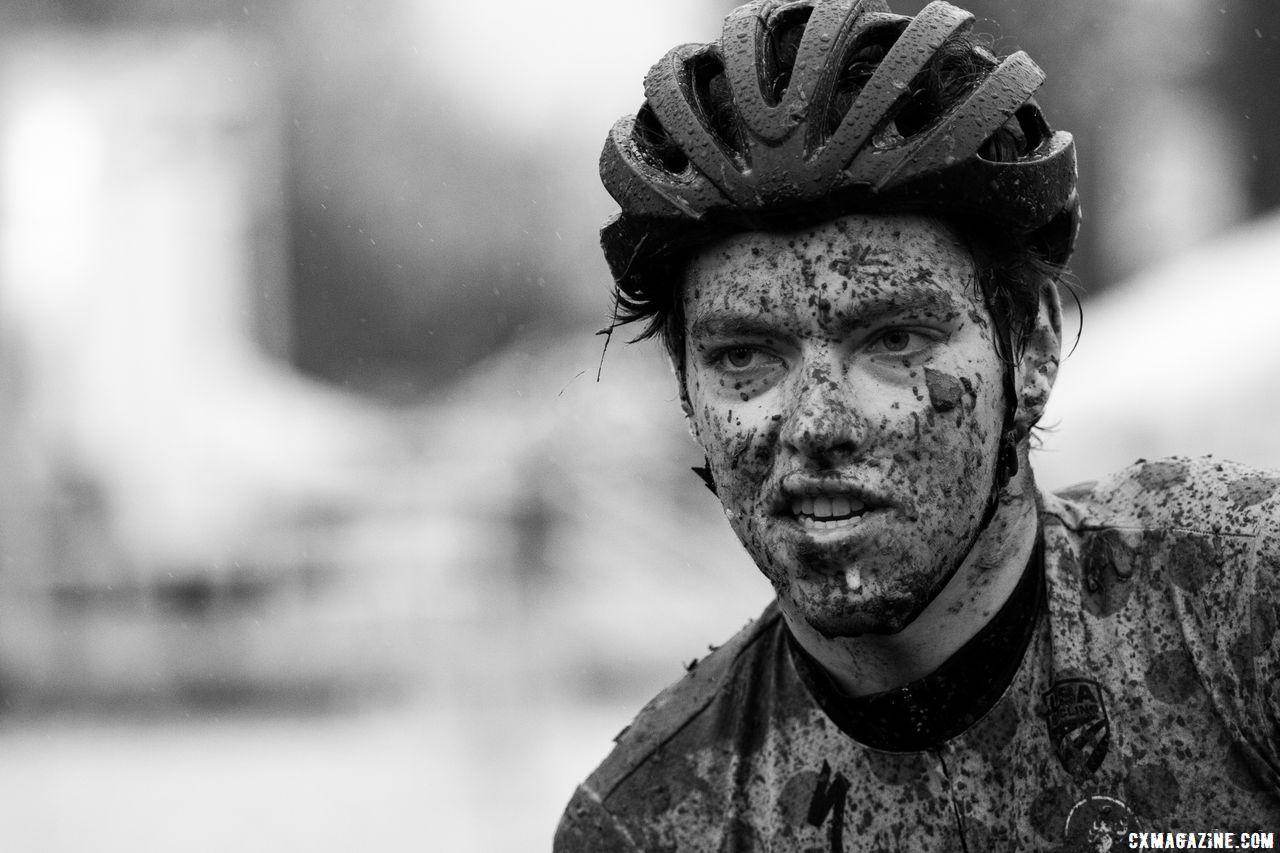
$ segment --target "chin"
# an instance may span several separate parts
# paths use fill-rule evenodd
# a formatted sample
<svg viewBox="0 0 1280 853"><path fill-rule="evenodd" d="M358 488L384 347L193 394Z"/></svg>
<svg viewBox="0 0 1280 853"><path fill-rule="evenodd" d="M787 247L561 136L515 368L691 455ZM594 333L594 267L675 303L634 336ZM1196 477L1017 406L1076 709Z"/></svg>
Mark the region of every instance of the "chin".
<svg viewBox="0 0 1280 853"><path fill-rule="evenodd" d="M895 635L909 627L941 592L955 571L941 571L934 567L913 571L901 569L902 562L859 561L860 582L854 589L847 585L845 571L824 565L816 568L811 563L793 566L781 583L774 583L775 590L791 616L827 639Z"/></svg>
<svg viewBox="0 0 1280 853"><path fill-rule="evenodd" d="M890 615L859 612L838 614L818 613L802 613L803 620L814 630L826 639L853 638L869 635L890 635L897 634L910 623L911 619Z"/></svg>
<svg viewBox="0 0 1280 853"><path fill-rule="evenodd" d="M793 596L790 607L808 626L825 638L830 639L871 635L892 635L898 633L911 623L928 602L915 606L915 602L874 600L851 601L847 600L833 601L796 601Z"/></svg>

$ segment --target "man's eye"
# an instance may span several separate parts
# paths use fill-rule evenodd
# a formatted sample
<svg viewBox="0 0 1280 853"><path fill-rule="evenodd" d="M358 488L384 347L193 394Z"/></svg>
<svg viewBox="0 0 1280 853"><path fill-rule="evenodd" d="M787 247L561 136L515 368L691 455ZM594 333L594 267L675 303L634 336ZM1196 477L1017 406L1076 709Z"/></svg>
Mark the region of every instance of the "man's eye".
<svg viewBox="0 0 1280 853"><path fill-rule="evenodd" d="M750 347L734 347L722 351L717 355L716 360L721 366L730 370L741 371L761 366L764 359L762 352Z"/></svg>
<svg viewBox="0 0 1280 853"><path fill-rule="evenodd" d="M931 341L925 334L906 329L888 329L877 338L876 342L881 350L891 353L913 352L926 346Z"/></svg>
<svg viewBox="0 0 1280 853"><path fill-rule="evenodd" d="M911 342L911 334L903 330L892 330L881 336L881 342L885 349L892 352L899 352L907 350Z"/></svg>

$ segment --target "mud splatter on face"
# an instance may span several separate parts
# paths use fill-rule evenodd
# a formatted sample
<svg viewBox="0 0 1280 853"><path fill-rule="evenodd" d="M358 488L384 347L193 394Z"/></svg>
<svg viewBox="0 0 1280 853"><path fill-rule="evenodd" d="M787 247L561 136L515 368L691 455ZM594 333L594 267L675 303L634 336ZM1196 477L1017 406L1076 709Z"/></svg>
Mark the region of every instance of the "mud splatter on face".
<svg viewBox="0 0 1280 853"><path fill-rule="evenodd" d="M959 379L949 374L926 367L924 371L931 404L934 410L940 413L946 413L960 406L964 396L964 388Z"/></svg>
<svg viewBox="0 0 1280 853"><path fill-rule="evenodd" d="M754 232L731 237L702 251L690 265L683 290L689 410L735 532L779 593L784 608L828 636L899 631L929 602L973 541L990 492L1003 412L1001 369L986 308L976 292L974 260L943 224L923 217L854 215L790 234Z"/></svg>

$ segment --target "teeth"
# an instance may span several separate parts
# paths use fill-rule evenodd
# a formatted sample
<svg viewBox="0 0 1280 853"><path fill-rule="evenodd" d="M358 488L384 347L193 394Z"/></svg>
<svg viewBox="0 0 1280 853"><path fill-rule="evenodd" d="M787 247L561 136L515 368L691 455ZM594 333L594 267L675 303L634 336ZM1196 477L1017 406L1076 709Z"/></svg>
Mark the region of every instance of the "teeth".
<svg viewBox="0 0 1280 853"><path fill-rule="evenodd" d="M818 531L851 528L860 523L860 516L852 516L840 519L816 519L811 516L801 515L796 518L804 529Z"/></svg>
<svg viewBox="0 0 1280 853"><path fill-rule="evenodd" d="M807 522L818 522L843 521L863 512L865 507L862 502L845 495L805 497L794 499L791 506L792 514Z"/></svg>

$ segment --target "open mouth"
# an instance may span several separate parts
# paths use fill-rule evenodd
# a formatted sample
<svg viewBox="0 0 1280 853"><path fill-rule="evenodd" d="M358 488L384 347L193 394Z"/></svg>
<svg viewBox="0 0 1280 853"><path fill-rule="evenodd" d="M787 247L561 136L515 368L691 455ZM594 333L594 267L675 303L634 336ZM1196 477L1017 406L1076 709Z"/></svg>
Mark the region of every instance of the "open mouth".
<svg viewBox="0 0 1280 853"><path fill-rule="evenodd" d="M794 498L791 504L792 517L804 528L811 530L837 529L854 525L867 510L867 506L861 501L849 495L832 495L830 496L807 496Z"/></svg>

